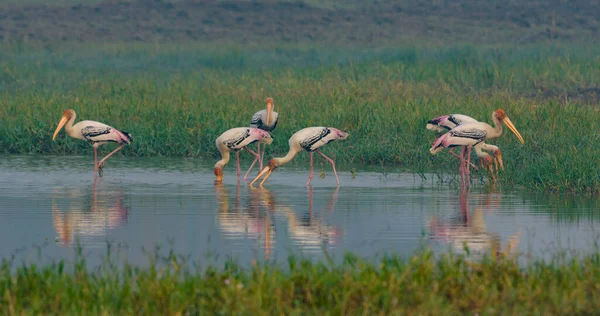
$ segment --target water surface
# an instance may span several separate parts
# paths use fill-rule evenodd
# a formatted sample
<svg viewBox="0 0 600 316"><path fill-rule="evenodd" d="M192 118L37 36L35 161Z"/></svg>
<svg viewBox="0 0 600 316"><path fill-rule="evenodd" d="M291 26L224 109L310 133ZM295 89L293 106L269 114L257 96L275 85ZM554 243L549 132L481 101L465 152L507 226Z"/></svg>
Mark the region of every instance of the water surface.
<svg viewBox="0 0 600 316"><path fill-rule="evenodd" d="M214 162L200 159L149 159L114 157L107 163L103 177L95 178L92 171L93 159L88 157L1 156L0 165L0 256L36 262L47 262L58 259L72 260L76 244L81 245L89 262L98 263L106 256L108 243L113 254L136 265L147 263L147 254L142 249L153 251L158 244L164 253L169 249L195 260L221 262L226 258L236 258L243 264L265 259L285 261L290 252L321 260L327 254L339 261L347 250L365 258L378 258L385 254L410 255L422 247L431 247L439 252L451 249L461 252L466 244L474 255L506 252L547 258L558 251L591 251L597 238L598 200L590 198L527 193L522 191L505 191L478 186L468 191L446 184L441 184L410 174L386 174L359 171L354 175L339 165L341 186L337 187L328 165L317 167L312 187L305 187L308 170L301 164L277 169L263 187L250 187L247 181L236 181L234 162L226 167L224 184L215 185L212 170ZM324 170L327 175L320 179L319 170Z"/></svg>

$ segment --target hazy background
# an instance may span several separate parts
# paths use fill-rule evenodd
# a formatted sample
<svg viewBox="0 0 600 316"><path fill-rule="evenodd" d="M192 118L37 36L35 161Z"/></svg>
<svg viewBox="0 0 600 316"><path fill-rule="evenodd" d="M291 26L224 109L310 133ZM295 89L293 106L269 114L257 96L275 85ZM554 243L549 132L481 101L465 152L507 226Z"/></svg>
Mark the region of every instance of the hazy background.
<svg viewBox="0 0 600 316"><path fill-rule="evenodd" d="M380 1L333 0L281 1L268 0L258 1L185 1L151 0L135 1L5 0L0 0L0 41L18 41L48 45L73 42L119 42L124 41L165 43L198 41L207 42L238 43L246 45L316 43L328 45L347 45L370 46L424 43L440 45L462 43L490 44L507 43L514 44L553 41L597 41L599 33L600 2L583 0L511 1L482 0Z"/></svg>

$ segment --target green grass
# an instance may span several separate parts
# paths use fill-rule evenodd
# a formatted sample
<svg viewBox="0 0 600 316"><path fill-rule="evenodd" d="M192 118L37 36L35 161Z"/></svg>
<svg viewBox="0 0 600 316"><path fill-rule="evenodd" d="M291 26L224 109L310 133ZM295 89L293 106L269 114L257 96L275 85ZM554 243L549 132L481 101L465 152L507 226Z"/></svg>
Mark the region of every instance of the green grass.
<svg viewBox="0 0 600 316"><path fill-rule="evenodd" d="M344 171L344 164L359 163L379 165L422 173L434 170L455 172L457 159L445 154L431 156L428 150L436 136L424 128L427 120L441 114L462 113L489 122L493 110L503 107L526 140L522 146L507 128L503 137L491 142L502 147L506 168L499 181L504 185L522 185L532 190L600 193L598 161L598 123L600 119L596 83L600 81L600 49L593 45L556 44L512 47L508 46L458 46L450 47L416 46L362 49L350 47L329 48L304 46L270 47L251 49L194 44L162 46L139 44L131 46L111 44L105 45L69 46L47 50L16 45L5 47L0 54L0 151L5 153L92 154L90 146L61 134L55 143L50 139L63 110L73 108L81 119L98 120L131 133L136 141L122 152L129 156L165 156L218 157L214 141L226 129L248 125L252 113L263 108L265 97L273 97L281 119L268 155L282 156L287 150L287 139L299 128L322 125L336 127L351 133L347 141L326 146L324 152L333 156Z"/></svg>
<svg viewBox="0 0 600 316"><path fill-rule="evenodd" d="M560 256L548 261L536 261L520 266L511 260L485 259L479 262L468 261L462 256L446 255L436 258L429 252L424 252L407 259L391 256L371 264L348 254L342 264L317 263L291 256L286 264L258 264L245 269L230 261L223 267L193 265L173 255L161 259L159 263L153 259L144 267L125 265L119 268L109 260L98 268L88 267L84 259L77 259L73 265L60 262L43 267L32 264L17 264L4 260L0 269L1 312L8 315L25 314L228 314L429 314L433 315L464 314L594 314L600 306L598 295L600 288L600 257L597 253L582 257L569 259Z"/></svg>

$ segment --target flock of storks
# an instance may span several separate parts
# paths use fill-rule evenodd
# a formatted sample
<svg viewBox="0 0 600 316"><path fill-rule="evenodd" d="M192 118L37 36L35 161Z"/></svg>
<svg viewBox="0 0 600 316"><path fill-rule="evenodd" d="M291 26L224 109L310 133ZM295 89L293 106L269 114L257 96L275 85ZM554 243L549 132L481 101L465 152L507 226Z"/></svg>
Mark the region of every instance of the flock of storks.
<svg viewBox="0 0 600 316"><path fill-rule="evenodd" d="M254 114L249 127L238 127L227 130L216 139L216 145L221 154L221 159L214 165L214 173L218 182L223 181L223 168L229 161L232 150L236 155L238 180L241 175L239 156L240 150L245 150L256 157L244 177L245 180L258 160L260 172L250 183L251 185L264 176L261 186L276 168L292 160L302 150L309 152L310 172L306 185L310 185L313 175L313 152L317 153L324 157L332 166L338 186L340 184L334 161L319 151L320 147L333 141L347 139L348 133L332 127L307 127L296 132L289 138L289 151L285 156L271 159L263 169L264 146L273 142L270 133L276 128L278 121L278 113L274 111L273 98L266 98L266 108ZM486 140L501 136L503 123L516 135L520 142L525 142L503 109L498 109L492 113L493 126L462 114L451 114L434 118L427 123L427 129L446 133L436 139L430 151L433 155L446 148L450 148L450 153L460 158L461 185L468 185L471 165L475 167L470 161L471 152L474 147L482 167L489 170L493 180L498 170L498 164L503 170L503 164L500 150L497 146L486 144ZM94 147L94 174L102 175L104 161L133 140L130 134L99 122L86 120L74 124L76 113L69 108L63 114L53 136L53 141L63 127L69 136L89 142ZM119 147L99 161L97 151L98 147L109 142L119 143ZM460 156L454 153L453 147L462 147ZM258 147L256 152L247 147L256 142ZM486 151L494 154L493 159ZM263 146L262 153L260 147L261 142Z"/></svg>

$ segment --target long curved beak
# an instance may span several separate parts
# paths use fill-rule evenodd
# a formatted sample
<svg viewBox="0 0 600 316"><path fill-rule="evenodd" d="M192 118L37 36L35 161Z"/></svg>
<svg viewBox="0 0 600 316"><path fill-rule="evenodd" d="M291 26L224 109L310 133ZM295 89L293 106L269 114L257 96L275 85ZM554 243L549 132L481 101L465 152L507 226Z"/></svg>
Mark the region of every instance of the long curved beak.
<svg viewBox="0 0 600 316"><path fill-rule="evenodd" d="M267 105L267 113L266 124L270 124L270 118L271 118L274 106L272 102L268 102Z"/></svg>
<svg viewBox="0 0 600 316"><path fill-rule="evenodd" d="M271 174L273 170L268 166L266 166L253 180L250 184L251 187L258 179L259 179L263 176L265 176L263 180L261 181L260 186L264 185L263 184Z"/></svg>
<svg viewBox="0 0 600 316"><path fill-rule="evenodd" d="M516 136L522 144L524 144L524 140L523 138L514 125L508 117L503 118L503 122Z"/></svg>
<svg viewBox="0 0 600 316"><path fill-rule="evenodd" d="M494 159L496 166L496 171L498 171L498 166L497 168L498 164L502 170L503 171L504 171L504 167L503 163L502 156L501 154L496 154L494 155Z"/></svg>
<svg viewBox="0 0 600 316"><path fill-rule="evenodd" d="M55 131L54 132L52 140L54 141L57 135L67 122L68 120L69 119L65 116L63 116L59 122L57 127Z"/></svg>

